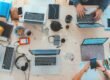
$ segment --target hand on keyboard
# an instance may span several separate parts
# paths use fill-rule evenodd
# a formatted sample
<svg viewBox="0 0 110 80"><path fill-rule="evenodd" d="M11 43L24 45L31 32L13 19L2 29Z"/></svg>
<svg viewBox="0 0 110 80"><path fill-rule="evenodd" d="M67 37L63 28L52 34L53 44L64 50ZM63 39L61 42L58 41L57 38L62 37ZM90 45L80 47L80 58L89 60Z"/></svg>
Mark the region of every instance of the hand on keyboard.
<svg viewBox="0 0 110 80"><path fill-rule="evenodd" d="M102 14L102 10L101 9L97 9L95 12L95 17L94 18L95 20L99 20L100 19Z"/></svg>
<svg viewBox="0 0 110 80"><path fill-rule="evenodd" d="M83 5L79 4L77 4L76 8L78 16L82 18L85 14L85 9Z"/></svg>

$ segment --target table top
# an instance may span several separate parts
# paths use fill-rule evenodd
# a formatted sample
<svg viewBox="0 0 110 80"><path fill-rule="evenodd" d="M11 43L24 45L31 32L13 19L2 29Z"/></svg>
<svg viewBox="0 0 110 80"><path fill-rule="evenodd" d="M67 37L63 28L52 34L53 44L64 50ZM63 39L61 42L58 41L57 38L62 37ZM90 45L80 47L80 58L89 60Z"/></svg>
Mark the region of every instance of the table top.
<svg viewBox="0 0 110 80"><path fill-rule="evenodd" d="M81 61L80 46L83 40L83 39L88 38L106 37L108 37L109 39L110 34L110 32L109 31L105 31L103 27L95 28L85 28L83 29L76 26L76 12L74 7L72 6L65 5L61 5L60 8L60 16L59 20L62 25L63 29L62 29L58 32L54 32L50 30L50 26L51 20L46 19L46 24L44 25L34 24L22 23L18 23L18 25L22 25L26 28L32 31L32 35L30 36L31 40L31 44L30 45L20 46L18 49L20 53L25 53L28 58L31 59L32 59L32 56L28 50L31 49L53 49L57 48L51 43L49 43L48 38L49 36L57 34L61 36L61 38L65 38L66 40L66 42L58 49L61 49L60 57L61 57L62 62L61 66L62 65L61 73L59 75L55 75L39 76L35 76L31 74L30 75L30 80L62 80L71 80L74 75L79 71L79 65ZM23 72L19 70L14 66L13 71L10 73L0 73L0 78L4 80L5 80L5 78L9 80L23 80L25 79L24 74ZM73 19L71 23L67 25L71 26L70 27L68 30L64 27L68 24L66 23L65 22L65 18L68 14L72 15ZM106 59L109 55L109 40L104 44L105 52ZM14 30L11 37L11 39L12 43L10 44L14 44L14 42L16 42L18 38L14 32ZM74 55L74 59L73 61L69 60L66 56L70 54L70 55L72 54ZM49 28L49 30L48 35L44 32L45 28ZM16 28L16 26L13 27ZM13 24L15 25L14 22Z"/></svg>

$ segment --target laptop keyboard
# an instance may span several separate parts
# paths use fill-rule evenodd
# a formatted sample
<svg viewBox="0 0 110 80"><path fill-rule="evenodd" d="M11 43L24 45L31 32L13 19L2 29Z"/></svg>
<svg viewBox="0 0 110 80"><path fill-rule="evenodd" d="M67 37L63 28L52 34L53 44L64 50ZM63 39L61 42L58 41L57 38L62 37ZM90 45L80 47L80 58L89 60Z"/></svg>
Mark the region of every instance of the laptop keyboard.
<svg viewBox="0 0 110 80"><path fill-rule="evenodd" d="M79 23L95 23L95 19L94 19L92 14L86 14L85 16L81 18L82 17L77 17L78 24Z"/></svg>
<svg viewBox="0 0 110 80"><path fill-rule="evenodd" d="M7 46L6 51L4 57L2 68L5 69L10 69L12 60L13 54L13 52L14 48L8 47Z"/></svg>
<svg viewBox="0 0 110 80"><path fill-rule="evenodd" d="M35 65L37 66L40 65L38 66L43 65L56 65L56 57L35 57Z"/></svg>
<svg viewBox="0 0 110 80"><path fill-rule="evenodd" d="M24 16L24 19L35 20L39 20L43 21L44 19L44 14L38 13L36 13L26 12Z"/></svg>

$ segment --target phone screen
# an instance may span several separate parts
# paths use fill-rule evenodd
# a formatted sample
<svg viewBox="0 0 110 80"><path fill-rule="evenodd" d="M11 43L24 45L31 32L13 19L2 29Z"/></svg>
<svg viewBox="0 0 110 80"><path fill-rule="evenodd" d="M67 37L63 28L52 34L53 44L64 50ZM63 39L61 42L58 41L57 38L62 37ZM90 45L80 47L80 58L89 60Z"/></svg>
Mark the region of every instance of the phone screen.
<svg viewBox="0 0 110 80"><path fill-rule="evenodd" d="M110 19L108 19L107 24L108 22L108 27L110 27Z"/></svg>
<svg viewBox="0 0 110 80"><path fill-rule="evenodd" d="M97 67L97 65L96 58L92 58L94 59L90 59L90 63L91 69L93 69Z"/></svg>

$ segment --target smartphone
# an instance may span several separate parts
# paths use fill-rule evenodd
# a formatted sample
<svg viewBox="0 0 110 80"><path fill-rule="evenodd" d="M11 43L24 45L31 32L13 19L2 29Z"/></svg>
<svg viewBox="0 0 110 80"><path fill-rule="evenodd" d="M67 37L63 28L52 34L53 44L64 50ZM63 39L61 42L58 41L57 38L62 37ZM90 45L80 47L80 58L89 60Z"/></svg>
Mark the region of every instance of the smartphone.
<svg viewBox="0 0 110 80"><path fill-rule="evenodd" d="M96 58L92 58L91 60L90 58L90 65L91 69L95 69L97 66Z"/></svg>
<svg viewBox="0 0 110 80"><path fill-rule="evenodd" d="M22 7L19 7L18 10L18 15L22 15Z"/></svg>
<svg viewBox="0 0 110 80"><path fill-rule="evenodd" d="M110 19L107 20L108 27L110 27Z"/></svg>

